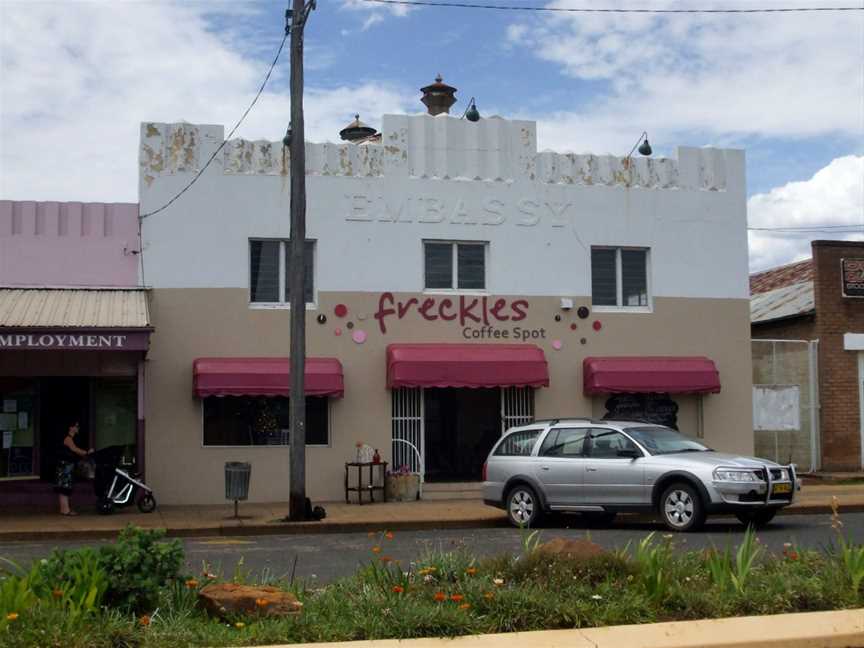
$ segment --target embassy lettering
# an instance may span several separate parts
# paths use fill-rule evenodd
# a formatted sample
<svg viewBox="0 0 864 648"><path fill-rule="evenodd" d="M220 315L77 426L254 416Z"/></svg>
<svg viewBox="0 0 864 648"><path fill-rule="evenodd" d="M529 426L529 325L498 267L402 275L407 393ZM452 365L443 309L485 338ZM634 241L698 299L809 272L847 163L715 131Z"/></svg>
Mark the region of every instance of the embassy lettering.
<svg viewBox="0 0 864 648"><path fill-rule="evenodd" d="M0 334L0 348L83 348L122 349L126 346L127 335L80 334L76 335L68 334Z"/></svg>
<svg viewBox="0 0 864 648"><path fill-rule="evenodd" d="M452 299L448 297L438 298L429 297L423 298L411 297L404 301L397 301L392 293L386 292L380 295L377 313L373 317L378 321L381 334L387 333L386 319L393 316L400 320L410 313L415 312L427 321L458 321L460 326L472 323L488 326L493 323L523 321L527 316L529 303L522 299L509 302L505 299L484 296L476 297L461 295Z"/></svg>

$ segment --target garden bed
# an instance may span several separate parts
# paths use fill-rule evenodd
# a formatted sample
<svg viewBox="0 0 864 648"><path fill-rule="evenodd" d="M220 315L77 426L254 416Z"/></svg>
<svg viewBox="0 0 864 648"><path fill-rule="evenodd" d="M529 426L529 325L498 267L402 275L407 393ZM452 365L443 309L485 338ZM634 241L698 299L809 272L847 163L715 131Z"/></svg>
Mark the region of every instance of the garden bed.
<svg viewBox="0 0 864 648"><path fill-rule="evenodd" d="M394 638L435 637L613 625L856 608L864 606L864 547L846 543L836 515L837 535L835 545L819 552L801 551L789 544L782 555L771 555L760 546L755 534L748 533L737 550L684 551L679 537L651 535L637 546L609 553L588 542L543 544L537 532L524 532L522 552L480 560L463 551L429 554L415 564L398 564L386 554L400 539L389 532L370 536L370 560L353 576L318 589L290 579L255 576L241 571L223 578L206 572L181 576L182 552L177 542L163 542L158 532L127 529L115 546L56 554L23 574L0 579L0 646L98 647L103 646L230 646ZM269 615L263 600L261 611L210 618L198 603L199 589L219 581L275 585L294 594L302 604L301 614L280 618Z"/></svg>

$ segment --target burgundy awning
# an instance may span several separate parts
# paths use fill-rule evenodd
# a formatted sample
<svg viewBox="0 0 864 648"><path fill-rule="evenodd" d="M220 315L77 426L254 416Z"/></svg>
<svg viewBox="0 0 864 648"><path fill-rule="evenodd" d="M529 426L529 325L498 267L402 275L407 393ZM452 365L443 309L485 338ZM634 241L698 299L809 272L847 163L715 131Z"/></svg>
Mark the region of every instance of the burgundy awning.
<svg viewBox="0 0 864 648"><path fill-rule="evenodd" d="M721 388L718 371L713 361L704 357L587 357L583 362L584 394L589 395L604 393L719 393Z"/></svg>
<svg viewBox="0 0 864 648"><path fill-rule="evenodd" d="M512 386L525 387L549 386L548 368L544 353L539 347L532 345L464 344L421 344L392 344L387 347L387 384L388 388L407 387L462 387L475 388Z"/></svg>
<svg viewBox="0 0 864 648"><path fill-rule="evenodd" d="M199 397L214 396L288 396L290 391L290 360L286 358L255 358L232 357L228 358L199 358L193 361L193 379L195 395ZM340 362L333 358L307 358L305 366L305 392L307 396L344 396L343 370Z"/></svg>

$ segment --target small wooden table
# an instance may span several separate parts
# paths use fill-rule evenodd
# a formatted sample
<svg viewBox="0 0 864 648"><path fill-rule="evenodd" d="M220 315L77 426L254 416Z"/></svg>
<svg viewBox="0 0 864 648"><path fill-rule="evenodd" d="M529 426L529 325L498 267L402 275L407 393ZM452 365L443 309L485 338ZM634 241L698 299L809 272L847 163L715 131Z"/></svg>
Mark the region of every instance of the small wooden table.
<svg viewBox="0 0 864 648"><path fill-rule="evenodd" d="M346 503L350 503L349 497L351 492L358 492L358 503L363 505L363 493L368 492L370 496L370 502L374 502L374 491L379 490L382 492L382 498L383 502L387 502L386 487L386 474L387 462L380 462L376 463L370 462L366 463L346 462L344 483L345 489L345 499ZM349 472L351 468L357 468L357 487L349 487ZM380 486L375 486L375 468L379 468ZM364 487L363 478L364 468L369 468L368 477L368 482Z"/></svg>

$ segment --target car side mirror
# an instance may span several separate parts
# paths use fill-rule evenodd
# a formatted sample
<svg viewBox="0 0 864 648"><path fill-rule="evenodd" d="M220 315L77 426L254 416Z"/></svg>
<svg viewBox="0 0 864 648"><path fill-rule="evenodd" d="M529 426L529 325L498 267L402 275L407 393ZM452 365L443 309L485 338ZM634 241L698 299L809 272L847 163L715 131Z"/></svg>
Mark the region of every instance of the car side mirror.
<svg viewBox="0 0 864 648"><path fill-rule="evenodd" d="M627 449L619 449L617 452L617 456L620 457L630 458L634 459L642 457L642 453L638 449L634 448L629 448Z"/></svg>

